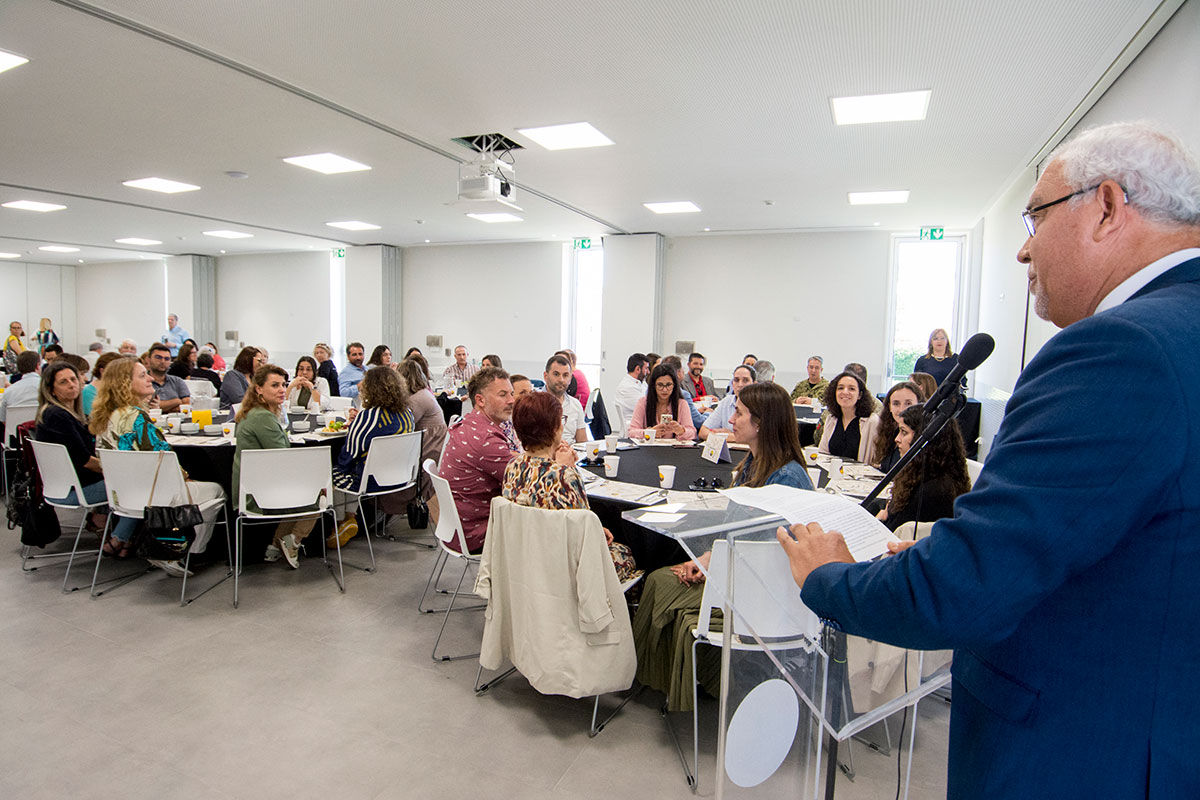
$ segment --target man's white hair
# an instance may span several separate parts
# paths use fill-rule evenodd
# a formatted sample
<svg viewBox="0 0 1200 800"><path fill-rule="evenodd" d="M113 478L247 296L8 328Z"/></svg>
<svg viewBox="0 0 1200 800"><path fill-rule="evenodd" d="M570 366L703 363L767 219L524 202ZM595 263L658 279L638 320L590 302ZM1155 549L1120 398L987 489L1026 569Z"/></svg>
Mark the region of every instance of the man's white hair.
<svg viewBox="0 0 1200 800"><path fill-rule="evenodd" d="M1200 226L1200 165L1176 136L1151 122L1139 121L1106 124L1088 130L1057 148L1050 156L1050 162L1061 162L1064 180L1072 190L1083 190L1109 179L1116 181L1126 191L1129 204L1138 209L1142 216L1153 222L1166 225ZM1082 202L1084 198L1072 198L1072 205Z"/></svg>

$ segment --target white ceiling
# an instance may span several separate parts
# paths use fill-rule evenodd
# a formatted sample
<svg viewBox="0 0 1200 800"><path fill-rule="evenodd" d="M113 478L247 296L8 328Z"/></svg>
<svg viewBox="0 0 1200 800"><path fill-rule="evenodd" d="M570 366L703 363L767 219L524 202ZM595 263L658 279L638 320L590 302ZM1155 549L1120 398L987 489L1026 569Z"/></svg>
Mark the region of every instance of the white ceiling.
<svg viewBox="0 0 1200 800"><path fill-rule="evenodd" d="M619 231L656 231L673 236L713 232L973 226L994 197L1049 141L1160 5L1159 0L1016 0L977 4L954 0L598 0L577 4L506 0L462 0L452 3L382 0L216 0L184 2L153 0L5 0L0 5L0 48L32 59L0 77L0 201L35 199L65 203L66 211L42 214L0 208L0 248L45 263L130 259L143 252L171 254L297 250L379 242L394 244L560 239ZM528 146L515 154L521 223L486 225L455 209L457 161L472 154L450 139L483 132L500 132ZM830 96L932 89L927 121L838 127L831 122ZM612 147L551 152L521 138L516 128L588 120L617 143ZM369 171L327 176L284 164L280 158L329 150L374 166ZM198 191L169 196L125 187L122 181L151 175L202 185ZM910 189L906 206L851 207L846 191ZM659 217L640 206L642 202L683 199L698 203L702 213ZM380 224L380 231L345 233L323 223L350 218ZM226 242L201 235L212 228L244 229L256 238ZM112 244L114 239L134 236L162 240L162 247L140 248ZM36 250L51 243L71 243L82 252L59 257Z"/></svg>

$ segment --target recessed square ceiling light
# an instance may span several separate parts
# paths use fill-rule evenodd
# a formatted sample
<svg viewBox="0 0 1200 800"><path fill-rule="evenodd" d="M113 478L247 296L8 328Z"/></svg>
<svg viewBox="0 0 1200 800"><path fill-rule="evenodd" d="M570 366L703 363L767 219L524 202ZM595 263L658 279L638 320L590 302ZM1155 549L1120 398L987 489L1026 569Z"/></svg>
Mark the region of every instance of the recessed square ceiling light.
<svg viewBox="0 0 1200 800"><path fill-rule="evenodd" d="M29 59L25 58L21 56L4 51L0 51L0 73L23 64L28 63Z"/></svg>
<svg viewBox="0 0 1200 800"><path fill-rule="evenodd" d="M5 259L10 259L19 258L21 254L13 253L0 252L0 258Z"/></svg>
<svg viewBox="0 0 1200 800"><path fill-rule="evenodd" d="M228 239L238 239L253 238L253 234L229 230L215 230L211 231L204 231L202 235Z"/></svg>
<svg viewBox="0 0 1200 800"><path fill-rule="evenodd" d="M908 190L890 191L848 192L848 198L850 205L885 204L899 204L907 202L910 194Z"/></svg>
<svg viewBox="0 0 1200 800"><path fill-rule="evenodd" d="M150 177L141 179L131 180L122 182L124 186L171 194L199 190L199 186L156 177Z"/></svg>
<svg viewBox="0 0 1200 800"><path fill-rule="evenodd" d="M701 212L700 208L690 201L674 201L672 202L663 202L643 203L644 207L658 214L687 213Z"/></svg>
<svg viewBox="0 0 1200 800"><path fill-rule="evenodd" d="M20 200L1 204L7 208L39 212L48 212L66 209L65 205L25 200Z"/></svg>
<svg viewBox="0 0 1200 800"><path fill-rule="evenodd" d="M546 149L553 150L584 148L613 145L613 141L587 122L579 122L557 125L516 129L520 133Z"/></svg>
<svg viewBox="0 0 1200 800"><path fill-rule="evenodd" d="M830 98L836 125L844 125L898 121L916 121L925 119L931 93L930 89L918 91L847 97Z"/></svg>
<svg viewBox="0 0 1200 800"><path fill-rule="evenodd" d="M161 241L143 238L132 237L113 240L117 243L132 245L140 245L144 246L157 245L163 244Z"/></svg>
<svg viewBox="0 0 1200 800"><path fill-rule="evenodd" d="M380 230L382 226L360 221L343 221L339 222L330 222L324 223L328 226L351 231Z"/></svg>
<svg viewBox="0 0 1200 800"><path fill-rule="evenodd" d="M284 162L326 174L333 174L356 171L371 170L369 166L338 155L326 152L318 154L283 158Z"/></svg>
<svg viewBox="0 0 1200 800"><path fill-rule="evenodd" d="M520 217L509 213L469 213L465 216L488 223L509 222L519 222L524 220Z"/></svg>
<svg viewBox="0 0 1200 800"><path fill-rule="evenodd" d="M42 246L38 248L41 251L60 253L66 253L79 252L80 248L73 247L52 245L53 246Z"/></svg>

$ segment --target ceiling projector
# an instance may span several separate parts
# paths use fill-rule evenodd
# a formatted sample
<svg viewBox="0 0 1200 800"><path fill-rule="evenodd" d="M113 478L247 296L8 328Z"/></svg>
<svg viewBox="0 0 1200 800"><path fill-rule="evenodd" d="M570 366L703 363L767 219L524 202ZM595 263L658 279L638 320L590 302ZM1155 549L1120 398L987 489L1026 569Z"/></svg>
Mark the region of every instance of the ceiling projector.
<svg viewBox="0 0 1200 800"><path fill-rule="evenodd" d="M484 152L478 159L459 165L458 196L459 204L497 204L514 208L515 188L511 181L513 176L513 166Z"/></svg>

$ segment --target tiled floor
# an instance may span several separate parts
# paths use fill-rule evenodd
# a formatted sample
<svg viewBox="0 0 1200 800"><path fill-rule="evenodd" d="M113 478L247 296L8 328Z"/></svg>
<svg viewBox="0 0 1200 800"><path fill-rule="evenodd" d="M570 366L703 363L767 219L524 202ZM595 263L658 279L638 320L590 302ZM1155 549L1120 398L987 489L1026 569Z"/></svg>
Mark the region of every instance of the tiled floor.
<svg viewBox="0 0 1200 800"><path fill-rule="evenodd" d="M177 606L178 581L155 572L96 600L60 593L61 566L23 574L19 568L18 532L4 531L0 554L0 798L339 798L691 798L658 710L661 697L647 690L593 740L587 736L591 702L538 695L517 675L480 698L471 691L478 662L433 663L429 653L442 618L415 611L434 553L389 541L377 541L378 574L347 573L347 592L341 595L320 560L308 559L294 572L277 563L246 568L239 611L232 608L229 582L184 609ZM947 708L939 699L921 704L911 798L944 797ZM837 798L892 798L896 787L896 760L854 745L855 781L838 780ZM471 652L483 629L480 612L454 614L443 644L455 652ZM703 705L701 796L713 795L715 701ZM348 547L349 555L366 558L361 536ZM690 719L681 715L673 720L681 732L690 731ZM214 579L219 569L198 574L197 583ZM690 751L690 732L681 741Z"/></svg>

